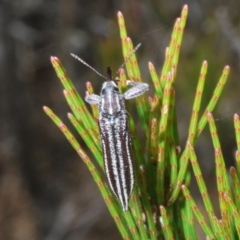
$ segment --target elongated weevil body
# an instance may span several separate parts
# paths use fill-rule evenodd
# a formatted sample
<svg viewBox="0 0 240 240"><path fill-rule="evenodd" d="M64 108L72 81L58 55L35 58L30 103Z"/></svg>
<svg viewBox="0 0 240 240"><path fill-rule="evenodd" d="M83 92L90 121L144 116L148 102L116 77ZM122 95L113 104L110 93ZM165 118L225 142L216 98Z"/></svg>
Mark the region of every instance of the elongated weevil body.
<svg viewBox="0 0 240 240"><path fill-rule="evenodd" d="M104 82L102 86L100 95L92 94L86 96L84 100L90 104L98 105L99 117L98 122L100 133L103 155L106 174L110 188L119 200L124 211L128 210L128 202L134 186L134 178L133 159L131 137L129 131L129 125L128 114L125 108L125 100L135 98L149 90L149 84L132 81L127 81L127 85L133 86L123 94L120 93L117 85L112 78L111 69L107 68L107 81ZM76 58L92 69L90 66L76 56L72 55Z"/></svg>

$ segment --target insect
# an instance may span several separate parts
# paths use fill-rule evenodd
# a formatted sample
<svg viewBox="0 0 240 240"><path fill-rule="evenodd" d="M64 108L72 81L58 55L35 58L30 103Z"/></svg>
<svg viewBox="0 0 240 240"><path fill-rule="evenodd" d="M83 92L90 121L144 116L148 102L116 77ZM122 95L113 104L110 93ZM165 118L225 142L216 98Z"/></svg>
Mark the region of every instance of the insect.
<svg viewBox="0 0 240 240"><path fill-rule="evenodd" d="M98 122L102 147L105 168L106 174L110 188L119 200L124 211L128 211L128 202L134 186L134 181L133 158L131 137L129 131L129 125L128 114L125 108L125 100L136 98L149 90L149 85L146 83L142 83L129 80L126 83L132 87L123 94L120 93L117 85L112 78L112 73L109 67L107 69L107 77L103 76L81 59L75 55L71 54L74 57L90 68L98 74L106 79L102 86L100 95L92 94L86 96L84 100L90 104L98 105L99 117ZM135 52L138 45L134 50Z"/></svg>

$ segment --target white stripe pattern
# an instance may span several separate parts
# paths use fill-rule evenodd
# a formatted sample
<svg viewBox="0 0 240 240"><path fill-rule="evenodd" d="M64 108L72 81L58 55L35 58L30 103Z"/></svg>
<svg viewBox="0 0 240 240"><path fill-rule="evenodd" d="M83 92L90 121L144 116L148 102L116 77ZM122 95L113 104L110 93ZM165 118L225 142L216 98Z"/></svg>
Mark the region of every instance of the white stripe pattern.
<svg viewBox="0 0 240 240"><path fill-rule="evenodd" d="M89 95L84 99L91 104L98 104L99 114L99 126L106 173L110 188L119 200L124 211L128 210L128 202L134 186L133 156L132 155L131 137L129 132L128 119L128 115L125 109L125 99L131 99L139 96L148 90L148 85L144 83L130 83L133 87L123 94L125 95L120 94L117 86L114 81L107 81L103 83L100 97L98 99L95 95L91 100L91 95Z"/></svg>

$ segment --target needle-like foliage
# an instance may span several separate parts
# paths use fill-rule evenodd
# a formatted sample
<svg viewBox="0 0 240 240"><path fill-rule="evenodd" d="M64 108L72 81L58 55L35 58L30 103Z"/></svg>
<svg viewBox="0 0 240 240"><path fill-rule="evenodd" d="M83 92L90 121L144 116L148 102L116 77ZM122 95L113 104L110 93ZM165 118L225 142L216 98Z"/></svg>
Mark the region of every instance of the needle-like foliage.
<svg viewBox="0 0 240 240"><path fill-rule="evenodd" d="M153 64L149 61L149 69L155 92L152 97L147 98L146 94L137 98L135 102L140 126L146 140L143 145L137 134L135 121L130 117L130 127L133 138L133 144L135 164L135 186L130 199L129 210L124 212L116 197L114 196L104 178L104 165L97 123L98 113L97 106L91 106L91 113L87 110L85 101L77 92L71 80L57 57L51 57L52 64L64 88L64 95L72 112L68 114L69 119L92 153L95 159L90 159L83 148L66 126L48 107L43 107L46 113L60 129L84 162L92 175L107 206L121 234L123 239L135 240L158 239L189 239L193 240L197 238L196 230L194 226L194 220L198 221L207 239L235 239L240 238L240 218L239 214L240 200L239 178L240 174L240 122L238 114L234 116L234 124L236 135L237 148L236 155L236 168L232 167L230 171L230 180L226 169L216 128L212 114L226 82L229 72L229 66L224 67L218 83L202 116L199 113L204 92L204 85L207 80L207 71L208 63L204 60L201 68L193 106L185 148L180 153L178 134L178 127L175 102L175 87L180 49L189 7L184 6L180 17L176 20L169 45L166 49L165 60L161 71L157 72ZM213 150L215 154L216 176L220 210L221 216L217 218L200 169L194 147L202 131L208 123L213 145ZM122 12L117 13L122 44L123 56L126 61L126 73L122 68L119 72L119 87L122 91L126 90L126 79L137 81L142 81L141 75L137 60L136 53L132 54L134 48L131 39L128 37ZM203 200L207 215L205 216L198 207L188 188L192 177L195 177ZM89 95L93 93L92 85L89 81L86 85ZM191 177L191 167L193 172Z"/></svg>

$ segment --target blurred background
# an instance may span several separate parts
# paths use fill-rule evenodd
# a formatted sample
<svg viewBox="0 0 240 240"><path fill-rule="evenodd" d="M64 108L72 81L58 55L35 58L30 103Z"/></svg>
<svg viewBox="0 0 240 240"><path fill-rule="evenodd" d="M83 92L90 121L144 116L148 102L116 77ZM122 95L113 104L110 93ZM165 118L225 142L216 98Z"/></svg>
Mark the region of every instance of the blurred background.
<svg viewBox="0 0 240 240"><path fill-rule="evenodd" d="M81 95L85 96L85 81L91 81L98 93L103 80L85 66L71 57L70 52L78 55L104 75L107 65L117 70L123 61L116 14L120 10L124 15L128 32L135 45L141 41L142 45L137 54L142 73L145 82L150 82L147 63L151 61L160 72L163 63L165 49L168 44L175 19L179 16L184 3L189 5L189 13L181 51L176 83L177 95L177 106L181 147L185 144L193 99L202 61L207 59L209 66L203 103L205 107L220 76L225 65L230 65L231 73L221 99L214 113L220 136L227 167L234 165L234 153L236 146L232 118L234 113L240 112L239 78L240 72L240 1L209 0L170 0L166 1L154 0L143 1L139 0L120 1L114 0L103 1L61 0L26 0L16 1L0 0L0 151L0 239L9 240L38 240L121 239L116 227L87 169L59 130L44 113L42 109L43 105L49 106L67 125L72 127L66 116L69 110L62 93L62 87L49 61L50 56L56 56L60 59ZM203 132L196 146L199 160L213 201L216 193L212 143L207 129ZM194 195L197 200L200 194L193 188Z"/></svg>

